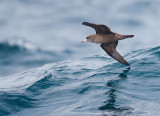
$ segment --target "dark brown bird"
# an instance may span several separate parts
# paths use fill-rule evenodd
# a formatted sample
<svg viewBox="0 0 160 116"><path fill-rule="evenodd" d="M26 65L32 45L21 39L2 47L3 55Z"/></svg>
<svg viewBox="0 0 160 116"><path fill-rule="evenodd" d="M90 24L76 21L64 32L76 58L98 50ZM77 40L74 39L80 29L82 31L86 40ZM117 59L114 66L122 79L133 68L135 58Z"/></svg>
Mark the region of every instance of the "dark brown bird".
<svg viewBox="0 0 160 116"><path fill-rule="evenodd" d="M96 34L91 35L86 38L86 39L82 41L82 43L87 42L101 43L101 45L100 45L105 52L110 56L121 63L126 65L130 65L129 64L116 50L116 48L118 44L118 40L120 40L128 38L134 37L134 35L123 35L116 33L112 32L109 27L108 27L105 25L100 24L96 24L85 22L84 22L81 24L88 26L89 26L95 29L96 33Z"/></svg>

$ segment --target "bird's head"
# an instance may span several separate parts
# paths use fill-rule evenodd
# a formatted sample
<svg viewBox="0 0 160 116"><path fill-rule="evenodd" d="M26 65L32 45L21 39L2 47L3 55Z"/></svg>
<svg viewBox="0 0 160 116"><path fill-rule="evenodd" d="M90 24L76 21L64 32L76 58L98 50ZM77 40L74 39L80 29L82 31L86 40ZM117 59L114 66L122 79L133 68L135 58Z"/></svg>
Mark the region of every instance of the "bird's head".
<svg viewBox="0 0 160 116"><path fill-rule="evenodd" d="M91 36L87 36L85 40L82 41L82 43L87 42L93 42L95 37L93 36L95 35L89 35Z"/></svg>

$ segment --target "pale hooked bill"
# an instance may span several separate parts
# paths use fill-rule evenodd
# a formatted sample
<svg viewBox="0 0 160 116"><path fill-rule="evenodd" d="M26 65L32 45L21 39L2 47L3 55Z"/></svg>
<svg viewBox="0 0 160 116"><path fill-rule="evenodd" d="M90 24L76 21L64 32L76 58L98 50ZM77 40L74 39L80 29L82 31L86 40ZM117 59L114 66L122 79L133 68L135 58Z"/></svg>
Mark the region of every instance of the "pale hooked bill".
<svg viewBox="0 0 160 116"><path fill-rule="evenodd" d="M81 42L82 43L87 42L87 39L86 39Z"/></svg>

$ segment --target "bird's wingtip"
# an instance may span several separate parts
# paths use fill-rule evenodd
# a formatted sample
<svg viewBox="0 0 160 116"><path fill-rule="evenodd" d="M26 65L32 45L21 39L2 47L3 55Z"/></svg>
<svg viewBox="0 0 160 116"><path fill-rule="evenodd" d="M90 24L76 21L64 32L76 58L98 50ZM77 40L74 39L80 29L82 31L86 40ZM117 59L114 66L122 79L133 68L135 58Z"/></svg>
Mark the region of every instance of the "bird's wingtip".
<svg viewBox="0 0 160 116"><path fill-rule="evenodd" d="M131 64L127 63L124 65L131 66L129 65Z"/></svg>
<svg viewBox="0 0 160 116"><path fill-rule="evenodd" d="M88 22L83 22L82 25L84 25L88 24Z"/></svg>

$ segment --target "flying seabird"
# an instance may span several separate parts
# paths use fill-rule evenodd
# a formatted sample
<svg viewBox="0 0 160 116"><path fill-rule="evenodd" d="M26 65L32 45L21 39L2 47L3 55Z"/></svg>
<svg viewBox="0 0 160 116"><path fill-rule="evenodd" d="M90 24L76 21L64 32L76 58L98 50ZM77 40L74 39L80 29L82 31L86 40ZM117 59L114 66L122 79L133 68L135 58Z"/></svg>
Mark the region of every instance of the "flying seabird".
<svg viewBox="0 0 160 116"><path fill-rule="evenodd" d="M107 25L100 24L96 24L85 22L84 22L81 24L94 28L96 32L96 34L90 35L87 37L86 38L86 39L82 41L82 43L86 42L101 43L101 45L100 45L105 52L110 56L121 63L126 65L130 65L129 64L116 50L116 48L118 44L118 40L122 40L128 38L134 37L134 35L123 35L116 33L112 32L109 27L105 26Z"/></svg>

